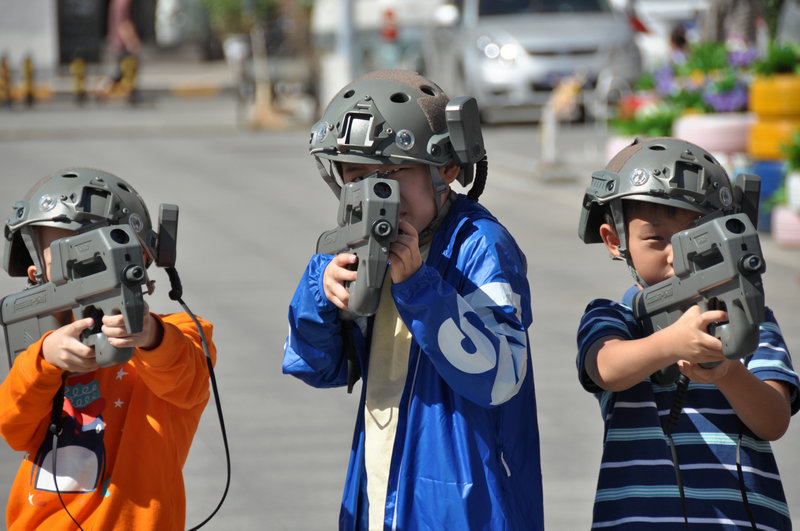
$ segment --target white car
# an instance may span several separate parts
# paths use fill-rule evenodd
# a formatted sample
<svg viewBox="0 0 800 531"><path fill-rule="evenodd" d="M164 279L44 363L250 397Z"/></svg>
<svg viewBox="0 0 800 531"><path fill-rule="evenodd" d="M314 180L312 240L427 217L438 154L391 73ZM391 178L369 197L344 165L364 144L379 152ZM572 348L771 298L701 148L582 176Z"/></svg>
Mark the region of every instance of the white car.
<svg viewBox="0 0 800 531"><path fill-rule="evenodd" d="M614 9L604 0L459 0L440 6L426 32L422 46L425 72L451 95L472 95L477 99L484 121L500 121L535 118L550 97L552 89L563 79L572 76L583 81L582 108L591 111L589 105L594 95L594 86L600 76L612 77L630 84L641 74L641 58L634 40L634 33L623 13Z"/></svg>

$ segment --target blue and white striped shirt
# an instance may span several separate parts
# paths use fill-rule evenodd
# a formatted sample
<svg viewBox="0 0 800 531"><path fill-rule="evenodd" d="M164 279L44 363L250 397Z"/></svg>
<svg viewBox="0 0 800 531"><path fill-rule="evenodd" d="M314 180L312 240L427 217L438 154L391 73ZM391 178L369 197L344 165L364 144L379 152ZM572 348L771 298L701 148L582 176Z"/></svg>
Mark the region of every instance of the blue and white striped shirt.
<svg viewBox="0 0 800 531"><path fill-rule="evenodd" d="M587 375L584 366L586 352L597 339L613 335L628 339L642 338L642 331L629 307L635 288L626 293L622 304L606 300L594 300L587 308L579 326L577 365L581 384L598 398L605 423L604 446L593 513L593 528L673 530L684 526L684 515L668 440L662 428L670 411L676 386L654 384L648 379L622 392L603 391ZM737 446L741 454L741 463L748 504L759 529L791 530L791 522L777 466L769 442L759 439L739 419L721 392L712 384L690 384L678 424L671 431L680 467L690 529L735 529L751 527L736 466ZM792 389L792 415L800 408L800 383L773 313L767 308L758 349L745 364L759 379L785 381Z"/></svg>

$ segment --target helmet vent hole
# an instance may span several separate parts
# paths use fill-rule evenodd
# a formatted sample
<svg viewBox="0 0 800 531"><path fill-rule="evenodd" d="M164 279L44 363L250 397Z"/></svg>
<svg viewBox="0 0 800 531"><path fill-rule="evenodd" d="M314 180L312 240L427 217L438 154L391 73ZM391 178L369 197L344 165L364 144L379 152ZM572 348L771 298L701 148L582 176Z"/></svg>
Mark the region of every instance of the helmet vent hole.
<svg viewBox="0 0 800 531"><path fill-rule="evenodd" d="M394 102L395 103L404 103L409 102L410 98L407 93L397 92L399 93L395 93L390 96L390 101Z"/></svg>
<svg viewBox="0 0 800 531"><path fill-rule="evenodd" d="M130 193L130 191L128 187L125 184L121 183L117 183L118 187L126 192Z"/></svg>
<svg viewBox="0 0 800 531"><path fill-rule="evenodd" d="M712 157L708 154L704 154L704 158L713 164L717 164L717 161Z"/></svg>
<svg viewBox="0 0 800 531"><path fill-rule="evenodd" d="M352 98L355 93L356 92L352 89L349 90L343 94L343 97L346 98Z"/></svg>
<svg viewBox="0 0 800 531"><path fill-rule="evenodd" d="M71 172L67 173L65 173L61 175L63 178L76 178L79 176L75 173Z"/></svg>
<svg viewBox="0 0 800 531"><path fill-rule="evenodd" d="M435 96L436 94L435 90L430 86L426 85L422 85L421 87L420 85L420 90L424 93L430 96Z"/></svg>
<svg viewBox="0 0 800 531"><path fill-rule="evenodd" d="M665 151L666 149L664 146L656 144L656 145L649 146L649 149L655 151Z"/></svg>

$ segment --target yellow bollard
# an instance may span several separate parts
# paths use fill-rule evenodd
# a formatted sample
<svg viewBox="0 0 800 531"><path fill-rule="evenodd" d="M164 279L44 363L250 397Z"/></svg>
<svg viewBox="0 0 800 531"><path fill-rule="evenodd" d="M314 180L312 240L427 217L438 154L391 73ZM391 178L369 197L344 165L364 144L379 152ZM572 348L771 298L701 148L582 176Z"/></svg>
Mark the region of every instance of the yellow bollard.
<svg viewBox="0 0 800 531"><path fill-rule="evenodd" d="M11 71L8 65L8 61L7 56L3 55L0 59L0 104L10 108L12 103L11 84Z"/></svg>
<svg viewBox="0 0 800 531"><path fill-rule="evenodd" d="M22 66L23 80L23 95L25 103L29 107L34 104L34 89L35 85L33 61L31 56L29 54L25 59Z"/></svg>
<svg viewBox="0 0 800 531"><path fill-rule="evenodd" d="M79 105L83 105L87 99L86 86L86 64L84 59L80 57L77 57L70 63L69 72L73 79L73 90L76 100Z"/></svg>
<svg viewBox="0 0 800 531"><path fill-rule="evenodd" d="M138 64L136 56L132 55L128 55L121 61L120 68L122 73L122 77L120 84L124 94L127 94L130 103L135 103L135 92L137 76Z"/></svg>

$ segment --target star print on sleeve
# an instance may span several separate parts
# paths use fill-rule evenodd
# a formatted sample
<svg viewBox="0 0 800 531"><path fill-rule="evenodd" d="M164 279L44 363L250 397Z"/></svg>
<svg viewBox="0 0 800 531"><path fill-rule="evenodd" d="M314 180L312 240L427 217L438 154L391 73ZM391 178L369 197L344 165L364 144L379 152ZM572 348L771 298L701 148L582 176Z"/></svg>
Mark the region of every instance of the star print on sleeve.
<svg viewBox="0 0 800 531"><path fill-rule="evenodd" d="M117 408L121 408L124 403L121 399L117 399L114 403L114 406Z"/></svg>
<svg viewBox="0 0 800 531"><path fill-rule="evenodd" d="M116 378L117 380L121 380L123 377L124 376L128 374L124 369L124 367L120 367L119 371L116 374Z"/></svg>

